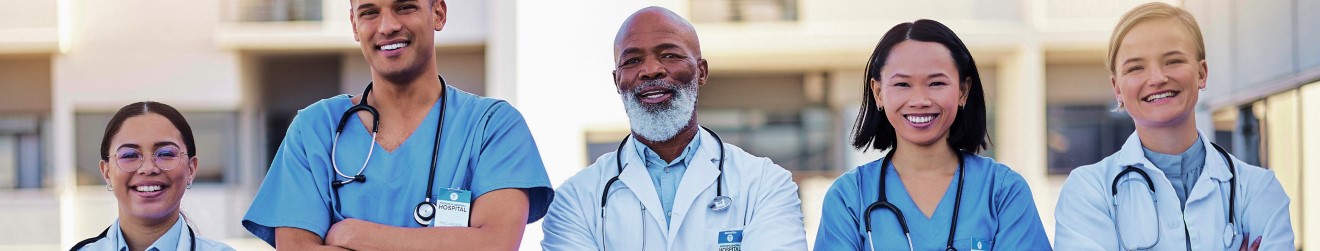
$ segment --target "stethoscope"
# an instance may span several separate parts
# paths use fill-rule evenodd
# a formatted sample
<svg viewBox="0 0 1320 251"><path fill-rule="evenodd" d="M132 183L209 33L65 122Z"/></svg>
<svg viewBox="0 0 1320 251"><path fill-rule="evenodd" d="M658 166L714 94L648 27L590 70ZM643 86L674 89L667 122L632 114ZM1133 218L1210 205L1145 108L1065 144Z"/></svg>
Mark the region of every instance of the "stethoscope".
<svg viewBox="0 0 1320 251"><path fill-rule="evenodd" d="M874 247L874 239L871 234L872 230L871 221L871 212L878 208L887 209L896 217L908 243L909 250L913 250L913 246L909 229L903 214L900 209L888 201L885 187L887 173L885 170L891 162L895 150L890 150L883 159L880 170L879 183L879 195L877 201L869 205L864 212L864 217L867 236L871 250L876 250ZM959 175L955 201L948 239L946 243L946 251L956 251L957 249L953 247L953 242L957 224L964 179L965 171L962 155L960 151L955 150L959 155L957 158L959 165Z"/></svg>
<svg viewBox="0 0 1320 251"><path fill-rule="evenodd" d="M91 238L86 239L74 245L69 251L77 251L81 249L87 245L94 243L106 237L110 228L109 227L96 236ZM185 228L188 230L188 234L190 242L190 250L196 251L196 244L197 242L195 234L190 225L184 224Z"/></svg>
<svg viewBox="0 0 1320 251"><path fill-rule="evenodd" d="M718 163L718 167L719 173L717 177L717 195L708 206L711 210L718 211L722 211L727 210L732 203L731 198L722 193L723 182L724 146L719 136L712 130L703 126L702 129L711 134L719 146L720 157ZM602 230L605 223L605 211L609 196L609 192L612 184L619 180L619 177L624 169L622 159L623 149L632 134L628 134L620 143L615 153L617 171L616 175L606 182L602 192L601 206ZM604 247L604 233L602 233L602 247ZM700 138L700 135L695 136Z"/></svg>
<svg viewBox="0 0 1320 251"><path fill-rule="evenodd" d="M337 213L342 209L337 189L345 185L356 182L365 183L366 177L362 174L367 166L374 150L380 122L378 111L372 106L367 103L368 98L374 83L369 83L363 92L361 100L355 105L345 111L337 125L332 143L331 158L332 167L338 176L331 184L334 192L335 202L334 209ZM335 156L338 139L350 118L360 111L366 111L370 113L372 118L371 134L372 138L367 155L362 166L356 174L351 176L345 174L338 168ZM416 223L422 226L428 226L435 217L436 207L432 202L432 195L443 124L445 116L447 91L443 91L447 84L441 75L440 116L436 126L435 141L433 148L429 177L424 200L416 205L413 217Z"/></svg>
<svg viewBox="0 0 1320 251"><path fill-rule="evenodd" d="M1215 150L1220 153L1228 165L1231 177L1230 178L1228 224L1225 228L1224 233L1226 247L1230 246L1237 237L1235 214L1236 182L1236 173L1233 161L1225 150L1216 144L1210 143ZM1148 174L1143 170L1133 165L1128 165L1113 178L1111 189L1112 196L1114 197L1112 205L1114 212L1118 210L1118 202L1117 198L1118 192L1117 187L1122 177L1130 172L1134 172L1140 175L1149 189L1153 203L1158 203L1158 201L1152 180ZM1161 240L1160 231L1156 231L1156 236L1155 241L1148 246L1142 247L1128 247L1128 243L1123 240L1123 236L1119 226L1119 222L1115 219L1115 230L1123 249L1128 250L1139 250L1152 248ZM1155 213L1157 223L1161 220L1158 208Z"/></svg>

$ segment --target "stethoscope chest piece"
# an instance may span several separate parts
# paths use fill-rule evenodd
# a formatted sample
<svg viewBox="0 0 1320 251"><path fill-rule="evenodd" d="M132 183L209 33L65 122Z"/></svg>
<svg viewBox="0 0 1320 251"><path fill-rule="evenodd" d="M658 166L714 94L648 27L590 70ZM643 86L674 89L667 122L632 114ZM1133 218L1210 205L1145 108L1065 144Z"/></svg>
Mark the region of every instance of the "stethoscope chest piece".
<svg viewBox="0 0 1320 251"><path fill-rule="evenodd" d="M1234 242L1236 242L1235 238L1236 238L1235 223L1229 223L1224 230L1223 237L1225 249L1231 247Z"/></svg>
<svg viewBox="0 0 1320 251"><path fill-rule="evenodd" d="M429 226L431 222L434 218L436 209L435 205L431 203L427 200L418 204L415 209L414 220L419 224L423 226Z"/></svg>
<svg viewBox="0 0 1320 251"><path fill-rule="evenodd" d="M715 211L723 211L727 209L732 203L731 198L727 196L718 196L709 204L709 208Z"/></svg>

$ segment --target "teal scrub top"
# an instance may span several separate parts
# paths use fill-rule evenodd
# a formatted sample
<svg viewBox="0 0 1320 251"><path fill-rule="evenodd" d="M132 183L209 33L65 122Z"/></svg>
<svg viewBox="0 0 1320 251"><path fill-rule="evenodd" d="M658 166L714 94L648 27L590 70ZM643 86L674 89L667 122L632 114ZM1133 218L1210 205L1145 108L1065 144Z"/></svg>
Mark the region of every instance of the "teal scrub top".
<svg viewBox="0 0 1320 251"><path fill-rule="evenodd" d="M367 146L375 148L365 170L366 182L353 182L338 188L340 210L334 210L335 196L331 183L342 179L331 166L331 147L337 123L346 110L353 105L350 95L338 95L315 103L299 111L292 122L263 182L242 222L247 230L273 246L275 228L282 227L300 228L324 237L331 226L345 218L353 218L396 227L423 227L414 221L414 208L425 199L440 108L438 101L417 129L393 152L386 151L379 144L372 144L371 135L358 116L351 117L340 136L335 160L341 172L351 176L361 170L368 151ZM509 188L525 189L529 198L528 223L535 222L544 216L553 195L547 174L532 136L521 114L506 102L474 95L446 85L446 109L432 193L432 202L447 189L470 190L474 203L481 195L494 190ZM472 208L472 210L498 210L491 208Z"/></svg>
<svg viewBox="0 0 1320 251"><path fill-rule="evenodd" d="M985 157L974 155L964 155L965 173L961 206L953 246L959 250L1051 250L1050 246L1028 185L1022 177L1008 167ZM845 173L835 181L825 196L820 224L814 250L869 250L868 238L873 238L877 250L909 250L908 243L894 214L881 207L871 212L872 234L867 236L864 210L878 199L879 172L882 158ZM888 200L901 210L909 227L914 250L943 250L948 239L958 181L956 172L932 217L928 219L916 206L891 163L886 170L886 191Z"/></svg>

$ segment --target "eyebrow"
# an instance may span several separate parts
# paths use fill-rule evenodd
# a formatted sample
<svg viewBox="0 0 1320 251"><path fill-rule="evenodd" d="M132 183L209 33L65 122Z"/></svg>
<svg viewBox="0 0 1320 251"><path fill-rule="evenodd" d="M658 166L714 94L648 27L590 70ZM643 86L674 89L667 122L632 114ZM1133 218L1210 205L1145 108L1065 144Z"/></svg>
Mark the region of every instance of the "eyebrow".
<svg viewBox="0 0 1320 251"><path fill-rule="evenodd" d="M355 9L361 9L374 7L377 6L373 3L363 3L365 4L361 4ZM414 2L418 0L396 0L394 1L397 5L397 3L408 2Z"/></svg>
<svg viewBox="0 0 1320 251"><path fill-rule="evenodd" d="M163 142L158 142L154 144L153 143L153 148L159 148L167 146L172 146L179 147L179 145L173 142L165 141ZM130 143L126 143L119 146L117 149L128 148L133 148L137 149L141 148L141 146L137 144Z"/></svg>
<svg viewBox="0 0 1320 251"><path fill-rule="evenodd" d="M662 51L681 48L679 45L672 43L664 43L655 46L652 50L657 51ZM621 59L623 55L639 53L646 51L642 49L634 47L630 47L625 49L619 54Z"/></svg>
<svg viewBox="0 0 1320 251"><path fill-rule="evenodd" d="M948 75L944 73L932 73L927 76L927 78L946 77L948 77ZM889 78L910 78L911 76L904 74L898 73L896 73Z"/></svg>
<svg viewBox="0 0 1320 251"><path fill-rule="evenodd" d="M1185 55L1185 53L1179 50L1173 50L1175 51L1170 51L1163 54L1161 57L1166 57L1178 55ZM1129 63L1136 62L1144 61L1146 59L1142 58L1130 58L1124 61L1119 65L1124 65Z"/></svg>

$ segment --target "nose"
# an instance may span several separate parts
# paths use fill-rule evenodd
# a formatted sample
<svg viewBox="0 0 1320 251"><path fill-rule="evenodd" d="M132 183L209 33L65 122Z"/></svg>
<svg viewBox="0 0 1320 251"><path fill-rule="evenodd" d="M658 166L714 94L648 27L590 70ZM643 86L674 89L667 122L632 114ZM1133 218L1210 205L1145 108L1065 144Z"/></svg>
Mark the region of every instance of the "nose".
<svg viewBox="0 0 1320 251"><path fill-rule="evenodd" d="M667 75L666 68L665 70L664 65L657 60L645 59L642 63L639 68L639 78L642 80L652 80L665 78Z"/></svg>
<svg viewBox="0 0 1320 251"><path fill-rule="evenodd" d="M137 170L137 174L142 175L153 175L158 174L165 171L154 162L156 162L154 158L144 158L144 160Z"/></svg>
<svg viewBox="0 0 1320 251"><path fill-rule="evenodd" d="M1149 67L1148 75L1146 83L1151 86L1159 86L1166 83L1170 80L1167 75L1163 73L1162 69L1157 66L1155 67Z"/></svg>
<svg viewBox="0 0 1320 251"><path fill-rule="evenodd" d="M377 30L380 35L388 37L395 34L401 30L401 24L392 12L384 11L380 14L380 19L379 25Z"/></svg>
<svg viewBox="0 0 1320 251"><path fill-rule="evenodd" d="M929 97L929 90L926 88L913 88L915 89L911 94L907 103L907 106L911 108L926 108L932 106L933 104L932 100Z"/></svg>

